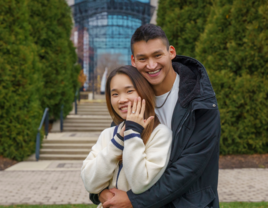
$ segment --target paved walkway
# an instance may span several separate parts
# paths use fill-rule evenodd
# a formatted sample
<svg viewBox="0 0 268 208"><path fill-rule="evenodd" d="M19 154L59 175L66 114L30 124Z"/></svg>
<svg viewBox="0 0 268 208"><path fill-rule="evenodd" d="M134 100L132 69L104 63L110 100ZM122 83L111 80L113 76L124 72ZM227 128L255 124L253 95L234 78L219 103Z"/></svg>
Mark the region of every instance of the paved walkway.
<svg viewBox="0 0 268 208"><path fill-rule="evenodd" d="M84 188L80 175L80 169L83 161L40 161L38 162L22 162L15 165L4 171L0 171L0 205L23 204L89 204L88 194ZM254 202L259 201L268 201L268 169L234 169L232 170L220 170L219 177L219 188L218 186L219 197L221 202L243 201L250 201Z"/></svg>

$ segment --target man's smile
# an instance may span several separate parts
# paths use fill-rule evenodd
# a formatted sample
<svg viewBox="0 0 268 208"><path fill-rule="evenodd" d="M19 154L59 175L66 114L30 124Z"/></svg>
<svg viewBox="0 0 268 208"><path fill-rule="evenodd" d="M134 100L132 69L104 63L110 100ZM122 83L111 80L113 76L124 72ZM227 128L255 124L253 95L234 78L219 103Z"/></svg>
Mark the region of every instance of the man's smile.
<svg viewBox="0 0 268 208"><path fill-rule="evenodd" d="M159 69L154 71L148 72L147 72L149 76L153 77L159 75L159 73L160 73L162 69Z"/></svg>

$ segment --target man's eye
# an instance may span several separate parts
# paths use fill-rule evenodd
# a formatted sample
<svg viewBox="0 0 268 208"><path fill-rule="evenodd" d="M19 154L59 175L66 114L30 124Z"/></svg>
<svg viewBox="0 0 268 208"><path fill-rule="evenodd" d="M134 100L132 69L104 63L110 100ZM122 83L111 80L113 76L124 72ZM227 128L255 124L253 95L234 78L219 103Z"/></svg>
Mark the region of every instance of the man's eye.
<svg viewBox="0 0 268 208"><path fill-rule="evenodd" d="M162 54L157 54L156 57L160 57L161 55Z"/></svg>

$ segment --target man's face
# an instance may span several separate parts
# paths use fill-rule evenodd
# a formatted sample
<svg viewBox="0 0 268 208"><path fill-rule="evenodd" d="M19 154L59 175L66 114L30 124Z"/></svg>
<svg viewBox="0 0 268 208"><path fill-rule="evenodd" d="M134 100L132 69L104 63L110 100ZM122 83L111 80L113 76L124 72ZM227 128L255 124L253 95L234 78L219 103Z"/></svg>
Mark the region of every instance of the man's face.
<svg viewBox="0 0 268 208"><path fill-rule="evenodd" d="M160 85L166 83L172 73L173 68L172 67L172 59L176 56L176 52L174 46L169 46L169 50L167 50L167 46L165 45L163 40L159 38L155 39L147 41L149 42L141 41L137 42L133 44L133 54L131 57L132 66L136 67L141 74L147 79L147 81L153 85Z"/></svg>

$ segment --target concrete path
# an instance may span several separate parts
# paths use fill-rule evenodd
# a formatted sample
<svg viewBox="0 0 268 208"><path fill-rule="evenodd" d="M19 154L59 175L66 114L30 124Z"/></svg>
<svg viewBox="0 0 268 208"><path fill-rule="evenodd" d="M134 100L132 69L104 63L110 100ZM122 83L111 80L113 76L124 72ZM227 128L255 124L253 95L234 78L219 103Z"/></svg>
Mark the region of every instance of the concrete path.
<svg viewBox="0 0 268 208"><path fill-rule="evenodd" d="M41 161L37 162L21 162L9 168L4 171L0 171L0 205L25 204L89 204L88 194L83 185L80 175L80 169L82 165L82 161ZM249 202L268 201L268 169L233 169L231 170L220 170L219 175L219 185L218 189L220 201L223 202L244 201Z"/></svg>

